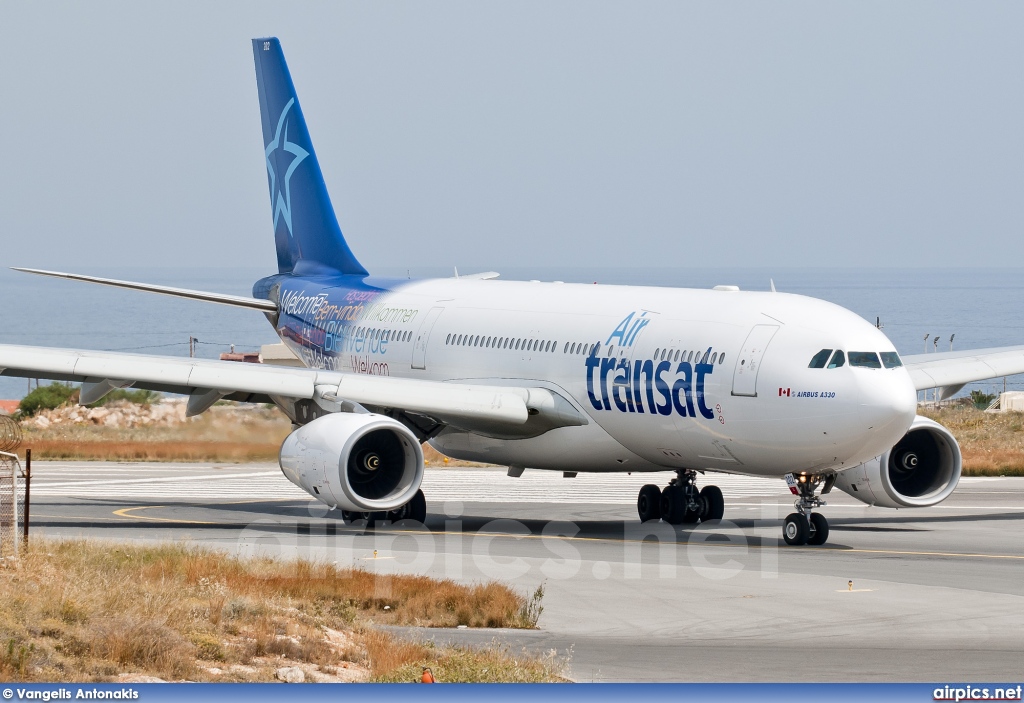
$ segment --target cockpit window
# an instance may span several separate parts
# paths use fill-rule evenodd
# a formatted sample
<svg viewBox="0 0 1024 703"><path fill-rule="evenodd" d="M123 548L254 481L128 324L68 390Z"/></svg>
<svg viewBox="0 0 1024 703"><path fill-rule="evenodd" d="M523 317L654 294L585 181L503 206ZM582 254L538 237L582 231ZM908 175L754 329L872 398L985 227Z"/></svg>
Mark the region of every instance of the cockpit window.
<svg viewBox="0 0 1024 703"><path fill-rule="evenodd" d="M882 368L878 355L874 352L859 352L851 351L849 354L849 360L851 367L856 367L878 369Z"/></svg>
<svg viewBox="0 0 1024 703"><path fill-rule="evenodd" d="M896 352L881 352L880 354L882 362L887 369L898 368L903 366L902 362L899 356Z"/></svg>
<svg viewBox="0 0 1024 703"><path fill-rule="evenodd" d="M845 353L841 350L836 350L831 360L827 366L828 369L832 369L836 368L841 367L845 364Z"/></svg>
<svg viewBox="0 0 1024 703"><path fill-rule="evenodd" d="M823 349L815 354L807 367L817 369L824 368L833 350L831 349Z"/></svg>

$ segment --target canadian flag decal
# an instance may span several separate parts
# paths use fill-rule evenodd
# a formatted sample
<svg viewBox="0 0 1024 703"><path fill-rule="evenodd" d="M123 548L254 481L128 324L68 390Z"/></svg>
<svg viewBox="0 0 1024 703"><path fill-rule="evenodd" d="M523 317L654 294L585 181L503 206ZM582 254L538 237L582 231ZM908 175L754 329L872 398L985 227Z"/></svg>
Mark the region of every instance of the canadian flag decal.
<svg viewBox="0 0 1024 703"><path fill-rule="evenodd" d="M780 397L784 396L789 397L791 396L791 389L789 388L781 388L780 386L779 391L779 395Z"/></svg>

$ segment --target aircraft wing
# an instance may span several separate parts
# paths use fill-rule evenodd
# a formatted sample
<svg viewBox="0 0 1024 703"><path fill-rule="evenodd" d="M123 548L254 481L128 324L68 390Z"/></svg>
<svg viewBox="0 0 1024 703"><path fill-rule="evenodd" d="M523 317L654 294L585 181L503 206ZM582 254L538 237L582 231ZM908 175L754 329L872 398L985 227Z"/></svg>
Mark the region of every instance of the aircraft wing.
<svg viewBox="0 0 1024 703"><path fill-rule="evenodd" d="M557 419L558 410L565 414L564 400L544 389L462 384L346 373L305 368L283 367L251 363L164 356L9 345L0 345L0 375L82 382L81 403L93 403L115 388L133 387L189 395L188 414L199 414L221 399L269 403L273 398L322 400L329 403L344 401L381 408L413 412L465 428L480 426L512 431L540 413ZM571 420L570 412L563 425L586 423Z"/></svg>
<svg viewBox="0 0 1024 703"><path fill-rule="evenodd" d="M941 398L945 399L952 396L968 383L987 379L1024 373L1024 346L1005 347L907 356L902 357L905 366L909 372L917 390L941 387Z"/></svg>

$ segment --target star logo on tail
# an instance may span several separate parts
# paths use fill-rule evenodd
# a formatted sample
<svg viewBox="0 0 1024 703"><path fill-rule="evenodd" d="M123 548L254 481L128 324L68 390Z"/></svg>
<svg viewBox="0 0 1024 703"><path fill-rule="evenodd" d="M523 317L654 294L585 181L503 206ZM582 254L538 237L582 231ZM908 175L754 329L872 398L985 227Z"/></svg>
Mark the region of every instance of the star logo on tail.
<svg viewBox="0 0 1024 703"><path fill-rule="evenodd" d="M279 221L283 218L290 236L292 236L290 189L290 180L298 165L309 156L308 152L295 143L288 141L288 114L295 102L295 98L291 98L280 114L274 139L266 147L265 156L270 182L270 193L273 206L274 228L276 232ZM282 178L278 177L275 160L279 168L288 157L280 154L274 160L271 155L278 150L293 156Z"/></svg>

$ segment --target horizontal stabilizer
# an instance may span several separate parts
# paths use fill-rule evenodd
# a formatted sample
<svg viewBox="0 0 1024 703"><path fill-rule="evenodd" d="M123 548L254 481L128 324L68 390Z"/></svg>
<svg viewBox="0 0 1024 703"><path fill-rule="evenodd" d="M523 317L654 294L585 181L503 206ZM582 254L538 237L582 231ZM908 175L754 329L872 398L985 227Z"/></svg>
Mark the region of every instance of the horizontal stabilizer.
<svg viewBox="0 0 1024 703"><path fill-rule="evenodd" d="M277 307L273 302L250 297L208 292L150 284L118 280L75 274L25 268L12 267L13 270L39 275L68 279L167 295L252 309L267 312L277 312Z"/></svg>

